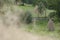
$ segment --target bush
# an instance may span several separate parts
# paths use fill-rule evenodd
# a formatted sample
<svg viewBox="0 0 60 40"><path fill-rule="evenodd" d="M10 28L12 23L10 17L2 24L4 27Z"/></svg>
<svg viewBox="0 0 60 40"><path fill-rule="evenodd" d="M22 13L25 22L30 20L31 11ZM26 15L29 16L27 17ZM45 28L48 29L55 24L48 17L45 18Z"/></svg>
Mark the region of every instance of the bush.
<svg viewBox="0 0 60 40"><path fill-rule="evenodd" d="M56 14L56 12L52 12L49 14L49 18L53 18Z"/></svg>
<svg viewBox="0 0 60 40"><path fill-rule="evenodd" d="M49 14L49 18L53 18L53 21L56 22L60 22L60 18L57 17L57 13L56 12L52 12Z"/></svg>
<svg viewBox="0 0 60 40"><path fill-rule="evenodd" d="M28 10L25 14L25 22L28 24L32 22L32 16L30 12Z"/></svg>
<svg viewBox="0 0 60 40"><path fill-rule="evenodd" d="M44 12L46 7L45 6L43 2L40 2L38 5L38 11L42 16Z"/></svg>
<svg viewBox="0 0 60 40"><path fill-rule="evenodd" d="M26 13L22 15L22 22L29 24L32 23L32 16L30 12L28 10Z"/></svg>

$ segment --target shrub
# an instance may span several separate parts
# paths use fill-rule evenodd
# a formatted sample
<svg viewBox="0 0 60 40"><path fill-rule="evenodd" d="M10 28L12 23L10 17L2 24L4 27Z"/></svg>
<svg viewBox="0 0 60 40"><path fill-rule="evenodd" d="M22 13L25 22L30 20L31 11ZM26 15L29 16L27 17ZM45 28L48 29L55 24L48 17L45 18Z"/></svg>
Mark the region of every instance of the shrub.
<svg viewBox="0 0 60 40"><path fill-rule="evenodd" d="M52 12L49 14L49 18L53 18L53 21L56 22L60 22L60 18L58 16L57 18L57 13L56 12Z"/></svg>
<svg viewBox="0 0 60 40"><path fill-rule="evenodd" d="M21 17L22 22L29 24L32 22L32 16L30 12L28 11L24 14L22 14L22 19Z"/></svg>
<svg viewBox="0 0 60 40"><path fill-rule="evenodd" d="M43 2L40 2L38 5L38 12L42 15L43 15L46 8Z"/></svg>
<svg viewBox="0 0 60 40"><path fill-rule="evenodd" d="M25 14L25 22L28 24L32 22L32 16L30 12L28 10Z"/></svg>
<svg viewBox="0 0 60 40"><path fill-rule="evenodd" d="M54 18L54 17L56 14L56 12L52 12L49 14L49 18Z"/></svg>

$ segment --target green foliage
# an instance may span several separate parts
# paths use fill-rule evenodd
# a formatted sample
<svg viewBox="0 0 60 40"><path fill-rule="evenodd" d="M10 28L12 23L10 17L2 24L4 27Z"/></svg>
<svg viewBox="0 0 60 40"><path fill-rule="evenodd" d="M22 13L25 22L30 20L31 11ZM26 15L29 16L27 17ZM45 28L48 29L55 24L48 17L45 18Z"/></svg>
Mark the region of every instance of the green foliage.
<svg viewBox="0 0 60 40"><path fill-rule="evenodd" d="M49 6L53 8L53 9L57 11L57 16L59 16L60 18L59 13L60 15L60 7L59 9L60 5L60 0L47 0L47 4L49 5L46 6Z"/></svg>
<svg viewBox="0 0 60 40"><path fill-rule="evenodd" d="M60 18L58 16L57 18L57 13L56 12L52 12L49 14L49 18L53 18L53 20L56 24L56 22L60 22Z"/></svg>
<svg viewBox="0 0 60 40"><path fill-rule="evenodd" d="M25 22L28 24L32 22L32 16L30 12L28 10L25 14Z"/></svg>
<svg viewBox="0 0 60 40"><path fill-rule="evenodd" d="M43 2L40 2L38 5L38 9L41 15L42 13L43 15L43 11L45 10L45 4L44 6Z"/></svg>
<svg viewBox="0 0 60 40"><path fill-rule="evenodd" d="M55 9L55 8L57 4L57 0L46 0L47 2L47 7L50 9Z"/></svg>
<svg viewBox="0 0 60 40"><path fill-rule="evenodd" d="M21 16L21 22L29 24L32 22L32 16L30 12L28 11L24 14L19 15Z"/></svg>
<svg viewBox="0 0 60 40"><path fill-rule="evenodd" d="M54 18L54 17L56 14L56 12L52 12L49 14L49 18Z"/></svg>
<svg viewBox="0 0 60 40"><path fill-rule="evenodd" d="M24 3L31 4L33 3L33 0L20 0Z"/></svg>
<svg viewBox="0 0 60 40"><path fill-rule="evenodd" d="M41 2L44 2L42 3L46 6L47 5L46 0L33 0L33 4L32 2L33 5L37 5Z"/></svg>
<svg viewBox="0 0 60 40"><path fill-rule="evenodd" d="M26 0L26 3L31 4L33 3L33 0Z"/></svg>

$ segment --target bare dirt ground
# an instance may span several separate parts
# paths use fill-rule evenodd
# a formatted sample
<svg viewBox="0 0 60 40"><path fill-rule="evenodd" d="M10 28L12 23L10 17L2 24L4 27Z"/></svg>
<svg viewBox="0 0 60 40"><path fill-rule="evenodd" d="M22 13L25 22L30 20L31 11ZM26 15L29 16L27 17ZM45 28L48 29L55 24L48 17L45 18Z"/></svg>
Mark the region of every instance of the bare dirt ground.
<svg viewBox="0 0 60 40"><path fill-rule="evenodd" d="M0 25L0 40L56 40L58 39L47 36L38 36L31 33L26 32L20 29L15 27L11 27L7 28L2 25Z"/></svg>

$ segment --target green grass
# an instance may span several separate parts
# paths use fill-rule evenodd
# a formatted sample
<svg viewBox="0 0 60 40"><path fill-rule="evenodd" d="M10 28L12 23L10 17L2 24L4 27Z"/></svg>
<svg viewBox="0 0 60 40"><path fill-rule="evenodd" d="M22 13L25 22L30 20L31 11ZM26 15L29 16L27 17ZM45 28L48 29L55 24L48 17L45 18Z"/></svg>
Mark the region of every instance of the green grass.
<svg viewBox="0 0 60 40"><path fill-rule="evenodd" d="M34 12L34 6L18 6L25 11L26 13L26 11L30 11L33 17L38 17L39 14L40 16L41 17L45 17L45 14L42 15ZM49 13L54 12L54 10L50 10L46 9L46 17L47 15L48 17Z"/></svg>
<svg viewBox="0 0 60 40"><path fill-rule="evenodd" d="M30 6L20 6L20 8L21 8L25 11L31 11L35 8L34 7Z"/></svg>
<svg viewBox="0 0 60 40"><path fill-rule="evenodd" d="M60 37L60 32L58 28L59 28L59 24L55 24L55 31L48 31L47 24L49 22L46 21L44 22L38 22L34 28L34 25L32 24L27 25L28 27L27 26L26 31L31 32L38 35L42 35L43 36L44 35L51 36L55 37L59 39Z"/></svg>
<svg viewBox="0 0 60 40"><path fill-rule="evenodd" d="M48 21L37 21L35 25L35 31L38 31L36 32L41 31L48 31L48 26L47 28ZM54 24L55 32L59 32L60 30L60 23L56 23ZM34 24L33 23L28 25L28 29L30 30L34 29Z"/></svg>

